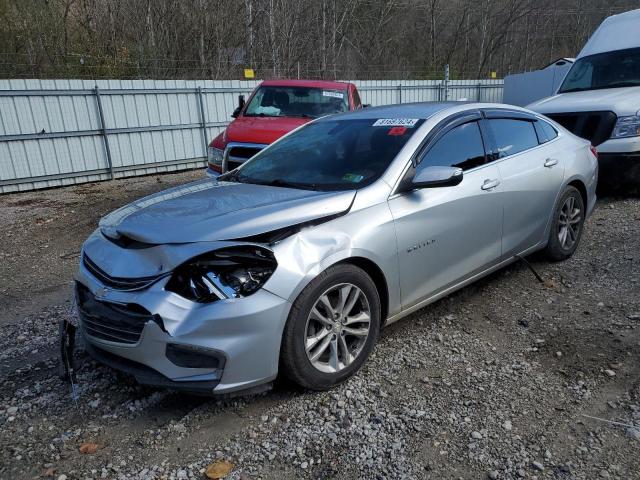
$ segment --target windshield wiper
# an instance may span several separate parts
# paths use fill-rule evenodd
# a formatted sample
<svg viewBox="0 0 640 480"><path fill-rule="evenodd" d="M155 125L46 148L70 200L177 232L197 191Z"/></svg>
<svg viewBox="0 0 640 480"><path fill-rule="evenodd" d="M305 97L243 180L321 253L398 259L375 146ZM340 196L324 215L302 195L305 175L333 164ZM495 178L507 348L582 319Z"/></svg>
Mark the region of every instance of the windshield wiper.
<svg viewBox="0 0 640 480"><path fill-rule="evenodd" d="M640 82L636 81L623 81L619 82L615 82L610 84L603 88L610 88L629 87L640 86Z"/></svg>
<svg viewBox="0 0 640 480"><path fill-rule="evenodd" d="M241 175L237 168L231 171L219 176L218 180L233 182L242 183L252 183L254 182L248 181L248 177Z"/></svg>
<svg viewBox="0 0 640 480"><path fill-rule="evenodd" d="M304 113L299 113L301 114L286 114L285 116L291 117L304 118L316 118L312 115Z"/></svg>
<svg viewBox="0 0 640 480"><path fill-rule="evenodd" d="M234 170L217 178L220 180L241 183L289 188L318 190L318 185L313 183L290 182L282 179L264 180L254 179L245 175L241 175L239 171Z"/></svg>
<svg viewBox="0 0 640 480"><path fill-rule="evenodd" d="M585 91L602 90L612 88L618 88L629 87L640 86L640 83L635 81L627 81L623 82L617 82L605 85L601 85L585 88L576 88L564 90L559 91L558 93L568 93Z"/></svg>
<svg viewBox="0 0 640 480"><path fill-rule="evenodd" d="M587 91L592 89L593 88L589 88L577 87L579 88L574 88L563 90L561 90L557 93L570 93L574 92Z"/></svg>
<svg viewBox="0 0 640 480"><path fill-rule="evenodd" d="M278 178L270 181L260 182L261 184L271 186L290 188L303 189L317 190L319 185L312 183L292 182Z"/></svg>

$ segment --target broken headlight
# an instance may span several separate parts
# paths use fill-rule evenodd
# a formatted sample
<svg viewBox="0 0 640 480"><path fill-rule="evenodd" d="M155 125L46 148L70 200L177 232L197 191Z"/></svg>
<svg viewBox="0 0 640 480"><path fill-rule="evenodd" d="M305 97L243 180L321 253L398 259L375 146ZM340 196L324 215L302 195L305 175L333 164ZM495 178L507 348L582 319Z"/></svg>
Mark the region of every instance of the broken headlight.
<svg viewBox="0 0 640 480"><path fill-rule="evenodd" d="M175 269L165 289L171 291L196 302L207 303L222 299L248 296L260 289L273 273L277 265L275 258L272 252L264 248L253 246L225 248L196 257Z"/></svg>

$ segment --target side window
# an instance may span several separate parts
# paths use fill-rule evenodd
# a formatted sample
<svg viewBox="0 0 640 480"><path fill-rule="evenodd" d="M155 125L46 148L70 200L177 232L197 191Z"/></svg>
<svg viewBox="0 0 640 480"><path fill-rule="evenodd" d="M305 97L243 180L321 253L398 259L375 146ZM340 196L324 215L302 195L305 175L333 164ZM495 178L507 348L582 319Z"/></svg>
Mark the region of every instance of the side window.
<svg viewBox="0 0 640 480"><path fill-rule="evenodd" d="M524 120L506 119L489 119L488 121L496 143L498 158L503 158L523 151L538 146L538 140L533 122Z"/></svg>
<svg viewBox="0 0 640 480"><path fill-rule="evenodd" d="M545 143L557 137L558 133L554 127L545 121L540 120L535 122L535 126L538 136L540 144Z"/></svg>
<svg viewBox="0 0 640 480"><path fill-rule="evenodd" d="M361 100L358 91L354 89L353 91L353 95L354 109L357 109L361 107Z"/></svg>
<svg viewBox="0 0 640 480"><path fill-rule="evenodd" d="M467 170L481 165L485 163L485 153L482 139L478 123L474 121L453 128L441 137L427 152L423 157L418 168L423 168L427 166L452 166L461 168Z"/></svg>

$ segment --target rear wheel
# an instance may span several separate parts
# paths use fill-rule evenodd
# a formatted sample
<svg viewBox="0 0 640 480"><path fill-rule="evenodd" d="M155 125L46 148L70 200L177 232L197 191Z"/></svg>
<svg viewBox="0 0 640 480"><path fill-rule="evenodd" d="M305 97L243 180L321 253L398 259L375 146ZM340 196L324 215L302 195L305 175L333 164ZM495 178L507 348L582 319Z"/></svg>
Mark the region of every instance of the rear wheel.
<svg viewBox="0 0 640 480"><path fill-rule="evenodd" d="M378 338L381 319L380 299L374 283L364 271L352 265L342 264L330 268L321 274L304 289L293 304L285 329L281 351L281 369L286 376L303 387L316 390L324 390L344 381L355 373L362 365L372 350Z"/></svg>
<svg viewBox="0 0 640 480"><path fill-rule="evenodd" d="M584 202L580 193L574 186L568 186L563 193L554 212L549 238L545 253L550 260L555 261L561 261L571 257L577 248L581 238L585 216Z"/></svg>

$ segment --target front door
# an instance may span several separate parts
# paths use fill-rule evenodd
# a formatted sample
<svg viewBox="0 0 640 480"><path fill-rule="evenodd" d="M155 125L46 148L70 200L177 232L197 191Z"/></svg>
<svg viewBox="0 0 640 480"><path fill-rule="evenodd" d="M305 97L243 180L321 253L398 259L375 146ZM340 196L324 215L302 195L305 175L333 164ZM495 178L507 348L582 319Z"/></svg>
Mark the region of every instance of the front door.
<svg viewBox="0 0 640 480"><path fill-rule="evenodd" d="M463 181L455 186L417 189L390 197L389 203L396 227L401 292L403 308L407 308L436 293L496 264L501 255L501 240L502 208L500 194L500 175L497 167L487 162L481 131L476 116L470 121L462 120L449 125L431 142L416 169L434 165L456 166L463 169Z"/></svg>

